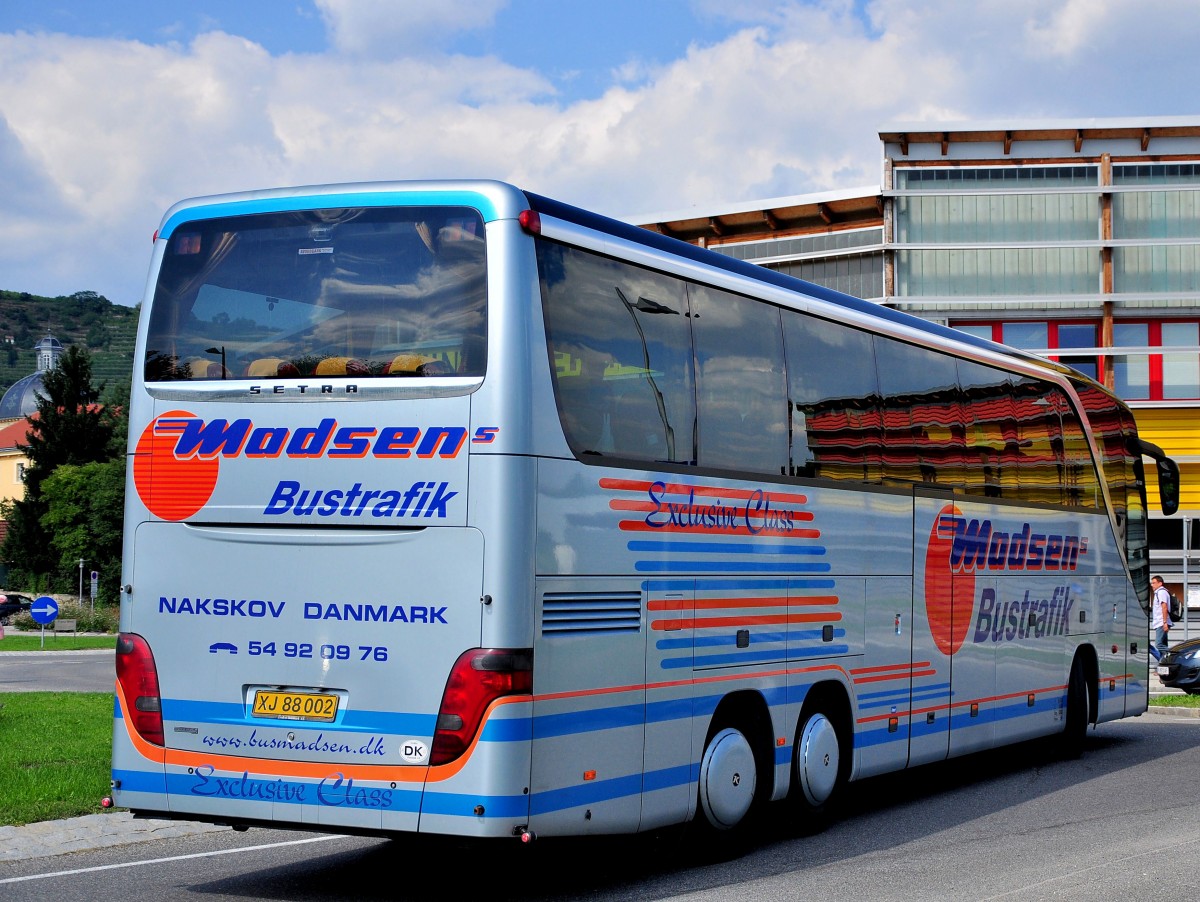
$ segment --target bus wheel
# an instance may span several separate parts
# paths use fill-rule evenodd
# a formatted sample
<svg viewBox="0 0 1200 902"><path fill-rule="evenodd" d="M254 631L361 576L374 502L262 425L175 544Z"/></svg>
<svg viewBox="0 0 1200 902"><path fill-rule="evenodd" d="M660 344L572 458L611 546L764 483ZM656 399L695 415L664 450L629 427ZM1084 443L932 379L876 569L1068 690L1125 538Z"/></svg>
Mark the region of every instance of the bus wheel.
<svg viewBox="0 0 1200 902"><path fill-rule="evenodd" d="M809 711L799 730L795 747L793 764L795 787L792 794L796 803L804 813L819 814L838 788L842 766L842 751L836 728L830 719L820 710Z"/></svg>
<svg viewBox="0 0 1200 902"><path fill-rule="evenodd" d="M726 728L716 733L707 745L701 762L699 784L700 802L708 823L717 830L729 830L741 823L751 809L755 794L757 779L757 769L752 747L744 735L738 729Z"/></svg>
<svg viewBox="0 0 1200 902"><path fill-rule="evenodd" d="M1086 737L1091 705L1091 689L1081 657L1077 655L1073 662L1067 688L1065 726L1059 741L1061 757L1074 759L1081 756Z"/></svg>

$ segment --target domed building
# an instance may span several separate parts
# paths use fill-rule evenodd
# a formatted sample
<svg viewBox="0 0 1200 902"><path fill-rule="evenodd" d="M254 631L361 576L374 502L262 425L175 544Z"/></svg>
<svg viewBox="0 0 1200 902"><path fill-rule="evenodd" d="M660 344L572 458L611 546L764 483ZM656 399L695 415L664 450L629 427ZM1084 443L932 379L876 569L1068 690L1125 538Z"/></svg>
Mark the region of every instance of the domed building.
<svg viewBox="0 0 1200 902"><path fill-rule="evenodd" d="M0 399L0 421L27 417L37 410L37 402L43 382L44 374L56 367L64 349L60 342L49 333L34 347L37 354L37 371L15 382Z"/></svg>

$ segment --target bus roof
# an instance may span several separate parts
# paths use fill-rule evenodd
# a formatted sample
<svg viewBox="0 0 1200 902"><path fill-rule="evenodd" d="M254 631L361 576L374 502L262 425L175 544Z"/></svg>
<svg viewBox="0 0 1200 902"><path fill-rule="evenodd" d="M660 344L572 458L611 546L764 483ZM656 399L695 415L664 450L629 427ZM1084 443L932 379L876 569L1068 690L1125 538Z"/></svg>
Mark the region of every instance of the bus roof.
<svg viewBox="0 0 1200 902"><path fill-rule="evenodd" d="M850 310L936 336L943 339L1012 357L1074 377L1081 376L1068 368L1023 350L1000 344L875 303L858 298L755 264L736 259L689 243L529 192L525 192L532 209L538 212L708 266L813 297Z"/></svg>

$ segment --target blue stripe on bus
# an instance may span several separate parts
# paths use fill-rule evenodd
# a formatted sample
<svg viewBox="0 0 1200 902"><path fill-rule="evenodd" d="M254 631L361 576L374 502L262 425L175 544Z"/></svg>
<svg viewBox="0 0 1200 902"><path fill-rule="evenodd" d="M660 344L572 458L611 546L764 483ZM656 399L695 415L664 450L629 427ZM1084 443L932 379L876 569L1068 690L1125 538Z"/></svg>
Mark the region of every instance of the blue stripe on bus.
<svg viewBox="0 0 1200 902"><path fill-rule="evenodd" d="M350 192L304 196L269 197L193 206L176 212L160 228L159 237L167 240L182 223L236 216L304 210L333 209L359 207L457 206L478 210L486 223L500 218L498 211L486 196L473 192L451 191L395 191L391 192Z"/></svg>
<svg viewBox="0 0 1200 902"><path fill-rule="evenodd" d="M783 544L772 544L756 545L744 543L720 542L696 542L661 540L634 540L627 543L627 547L630 551L649 552L719 554L723 553L734 554L771 555L800 555L817 556L826 554L826 548L822 546Z"/></svg>
<svg viewBox="0 0 1200 902"><path fill-rule="evenodd" d="M822 644L809 647L798 647L789 648L787 656L789 661L800 659L810 659L816 657L847 655L850 651L849 646L844 644Z"/></svg>
<svg viewBox="0 0 1200 902"><path fill-rule="evenodd" d="M642 703L534 716L533 735L535 740L539 739L634 726L641 726L645 721L646 706Z"/></svg>
<svg viewBox="0 0 1200 902"><path fill-rule="evenodd" d="M973 717L966 711L950 716L948 728L945 719L936 721L931 725L920 719L907 725L902 715L899 730L889 733L886 728L886 721L880 728L861 731L855 734L856 747L868 747L907 738L906 729L911 728L911 734L913 738L950 732L959 732L977 726L982 726L1039 714L1044 714L1061 709L1065 694L1038 698L1033 706L1029 706L1026 701L995 707L980 706L978 715Z"/></svg>
<svg viewBox="0 0 1200 902"><path fill-rule="evenodd" d="M693 698L679 698L588 710L536 715L533 719L532 738L541 739L636 726L645 724L690 719L693 714ZM528 722L528 718L518 718L513 723ZM527 736L530 729L525 726Z"/></svg>
<svg viewBox="0 0 1200 902"><path fill-rule="evenodd" d="M692 638L686 637L662 639L656 640L656 650L666 651L697 647L695 648L735 645L737 641L736 635L706 636L702 635ZM750 645L790 642L810 642L823 641L822 630L802 630L798 631L762 633L750 633ZM846 634L845 629L835 629L833 638L843 638Z"/></svg>
<svg viewBox="0 0 1200 902"><path fill-rule="evenodd" d="M640 795L645 774L634 774L605 780L590 781L576 786L534 793L529 799L529 811L531 815L546 814L568 808L597 803L623 797Z"/></svg>
<svg viewBox="0 0 1200 902"><path fill-rule="evenodd" d="M248 717L245 704L164 698L162 702L163 719L167 721L233 726L252 726L261 728L318 729L333 732L370 732L401 735L432 735L436 724L436 715L395 712L383 712L349 709L340 713L337 721L329 723Z"/></svg>
<svg viewBox="0 0 1200 902"><path fill-rule="evenodd" d="M831 565L827 563L818 563L806 564L798 562L761 563L751 562L711 561L636 561L633 569L639 572L756 572L768 572L773 573L796 572L825 573L831 571Z"/></svg>
<svg viewBox="0 0 1200 902"><path fill-rule="evenodd" d="M161 769L154 771L112 769L112 779L118 783L120 791L148 793L162 793L166 791L165 775Z"/></svg>
<svg viewBox="0 0 1200 902"><path fill-rule="evenodd" d="M523 819L529 811L531 797L527 795L485 795L462 793L447 793L432 791L427 789L420 807L421 815L429 814L471 817L477 820L479 816L475 812L476 806L483 805L487 817L495 817Z"/></svg>
<svg viewBox="0 0 1200 902"><path fill-rule="evenodd" d="M757 652L749 650L717 655L697 655L663 659L660 663L660 669L670 670L694 666L709 666L731 664L742 664L789 660L825 656L846 655L849 651L848 645L837 645L823 644L807 648L777 649L765 649Z"/></svg>
<svg viewBox="0 0 1200 902"><path fill-rule="evenodd" d="M488 720L481 735L481 741L488 742L503 742L526 741L533 738L531 727L532 723L530 717L518 717L499 719L493 718Z"/></svg>
<svg viewBox="0 0 1200 902"><path fill-rule="evenodd" d="M689 785L699 780L699 764L684 765L647 772L643 779L643 791L648 792L676 787L682 785Z"/></svg>
<svg viewBox="0 0 1200 902"><path fill-rule="evenodd" d="M908 724L902 721L895 732L889 732L884 721L882 726L872 729L855 732L854 742L856 748L866 748L902 740L907 741L908 737Z"/></svg>
<svg viewBox="0 0 1200 902"><path fill-rule="evenodd" d="M931 689L911 692L906 691L902 694L888 698L866 703L860 698L858 707L862 710L879 708L891 706L915 704L918 702L949 698L953 698L953 693L948 694L943 690Z"/></svg>
<svg viewBox="0 0 1200 902"><path fill-rule="evenodd" d="M910 697L910 692L919 692L926 696L944 695L951 685L948 681L936 684L922 685L911 688L906 684L893 690L858 694L859 707L876 707L882 704L887 704L905 700Z"/></svg>

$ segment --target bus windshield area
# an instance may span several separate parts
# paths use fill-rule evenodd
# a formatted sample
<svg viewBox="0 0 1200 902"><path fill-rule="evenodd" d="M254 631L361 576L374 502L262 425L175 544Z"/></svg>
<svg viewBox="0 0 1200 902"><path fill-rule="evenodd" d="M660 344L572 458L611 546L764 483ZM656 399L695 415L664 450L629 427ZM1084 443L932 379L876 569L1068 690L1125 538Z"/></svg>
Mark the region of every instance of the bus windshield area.
<svg viewBox="0 0 1200 902"><path fill-rule="evenodd" d="M486 359L486 278L483 221L475 210L455 207L408 207L294 211L201 220L182 224L169 237L155 292L144 361L146 382L251 378L281 379L464 376L483 376Z"/></svg>

